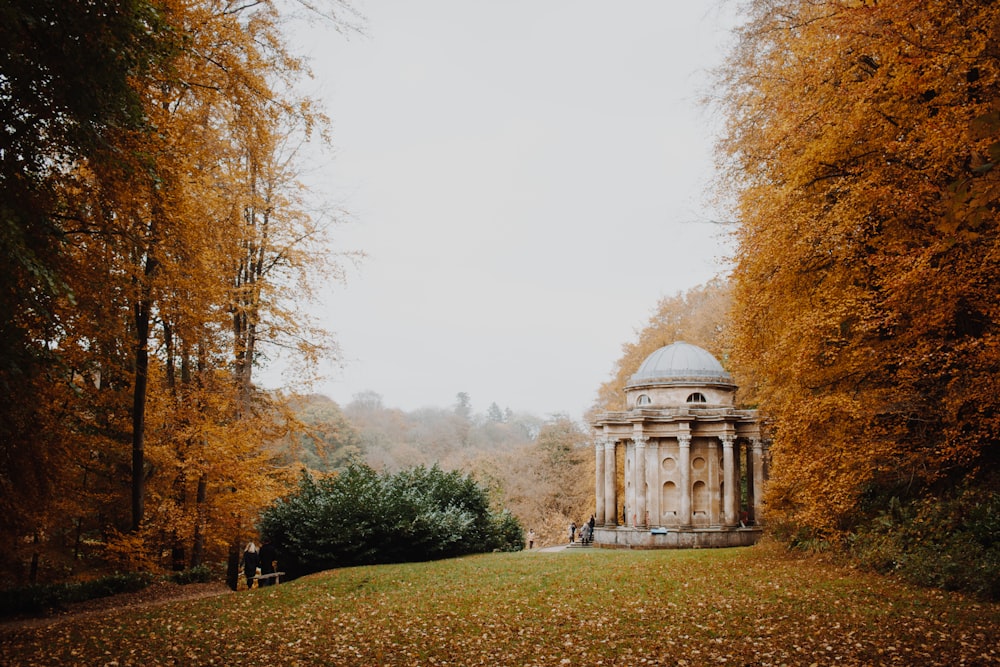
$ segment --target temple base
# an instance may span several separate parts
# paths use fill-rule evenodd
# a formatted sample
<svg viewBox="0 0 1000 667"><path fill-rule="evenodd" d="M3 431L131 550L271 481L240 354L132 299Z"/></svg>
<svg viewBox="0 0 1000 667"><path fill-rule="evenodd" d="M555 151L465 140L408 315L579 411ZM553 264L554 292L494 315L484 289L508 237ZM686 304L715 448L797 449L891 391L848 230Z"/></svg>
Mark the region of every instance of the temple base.
<svg viewBox="0 0 1000 667"><path fill-rule="evenodd" d="M597 526L594 530L594 546L600 548L657 549L716 548L751 546L759 540L763 532L760 526L732 528L660 528L646 529L622 527L605 527Z"/></svg>

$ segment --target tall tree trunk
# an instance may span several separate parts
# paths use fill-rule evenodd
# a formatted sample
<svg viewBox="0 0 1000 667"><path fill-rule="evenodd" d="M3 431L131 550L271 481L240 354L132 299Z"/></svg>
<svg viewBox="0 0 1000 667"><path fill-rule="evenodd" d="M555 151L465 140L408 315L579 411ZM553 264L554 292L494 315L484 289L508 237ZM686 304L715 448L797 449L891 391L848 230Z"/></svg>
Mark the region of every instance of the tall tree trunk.
<svg viewBox="0 0 1000 667"><path fill-rule="evenodd" d="M145 489L144 429L148 379L148 345L149 323L149 302L143 301L135 306L136 342L136 355L132 423L132 458L131 481L132 501L131 508L132 518L131 529L134 533L140 530L144 511Z"/></svg>
<svg viewBox="0 0 1000 667"><path fill-rule="evenodd" d="M202 474L199 478L196 495L196 519L192 550L191 567L199 566L203 562L205 542L205 530L207 521L207 517L205 516L207 495L207 475Z"/></svg>
<svg viewBox="0 0 1000 667"><path fill-rule="evenodd" d="M140 291L141 295L134 307L135 329L135 361L132 424L132 468L131 472L132 500L131 507L132 515L131 532L138 532L141 528L144 510L145 492L145 469L144 446L145 414L147 399L149 361L148 348L152 302L151 288L149 282L156 270L158 265L152 251L155 241L151 241L146 253L144 272L144 280ZM155 225L151 225L150 236L155 239L153 232Z"/></svg>

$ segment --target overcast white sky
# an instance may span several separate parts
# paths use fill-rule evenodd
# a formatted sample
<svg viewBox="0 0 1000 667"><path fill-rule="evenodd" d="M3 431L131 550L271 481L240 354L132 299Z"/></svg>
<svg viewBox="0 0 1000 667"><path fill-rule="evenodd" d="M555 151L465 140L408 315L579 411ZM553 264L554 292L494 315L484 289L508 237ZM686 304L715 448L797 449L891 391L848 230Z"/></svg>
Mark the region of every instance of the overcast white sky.
<svg viewBox="0 0 1000 667"><path fill-rule="evenodd" d="M698 102L710 85L706 70L720 63L730 21L711 2L662 0L611 2L575 1L381 0L354 4L367 18L367 35L346 37L321 26L302 32L294 47L312 57L317 86L333 124L336 156L317 177L350 213L352 222L334 233L338 250L362 249L369 259L323 295L323 319L336 334L344 360L317 389L344 405L359 391L376 390L387 406L407 409L453 406L457 392L468 392L477 413L492 403L543 416L561 411L577 418L593 404L598 386L609 377L623 346L648 319L659 298L698 285L725 270L726 230L705 221L718 216L708 207L714 123Z"/></svg>

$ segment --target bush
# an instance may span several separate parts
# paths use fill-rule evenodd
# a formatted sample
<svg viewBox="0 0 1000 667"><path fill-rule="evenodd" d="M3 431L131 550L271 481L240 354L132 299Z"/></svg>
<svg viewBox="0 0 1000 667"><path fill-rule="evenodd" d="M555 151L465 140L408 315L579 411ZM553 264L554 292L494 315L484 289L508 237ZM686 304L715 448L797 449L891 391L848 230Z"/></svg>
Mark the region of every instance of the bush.
<svg viewBox="0 0 1000 667"><path fill-rule="evenodd" d="M895 498L875 518L859 528L850 540L851 554L864 565L880 572L892 572L915 584L968 592L989 599L1000 600L1000 493L984 487L965 487L941 498L931 497L905 502Z"/></svg>
<svg viewBox="0 0 1000 667"><path fill-rule="evenodd" d="M114 595L120 593L138 591L148 586L154 579L153 575L146 573L122 573L108 576L88 581L60 584L35 585L0 591L0 615L11 615L21 613L39 613L61 608L64 604Z"/></svg>
<svg viewBox="0 0 1000 667"><path fill-rule="evenodd" d="M523 530L512 515L492 512L487 491L470 476L421 466L402 471L394 475L379 474L364 464L352 464L337 476L315 479L305 472L295 494L276 502L263 513L260 525L261 535L274 541L279 551L280 568L290 577L331 568L354 565L429 560L466 554L520 548L523 543Z"/></svg>
<svg viewBox="0 0 1000 667"><path fill-rule="evenodd" d="M219 577L208 564L201 564L188 569L177 572L171 573L168 578L172 582L183 585L198 583L207 583L219 579Z"/></svg>

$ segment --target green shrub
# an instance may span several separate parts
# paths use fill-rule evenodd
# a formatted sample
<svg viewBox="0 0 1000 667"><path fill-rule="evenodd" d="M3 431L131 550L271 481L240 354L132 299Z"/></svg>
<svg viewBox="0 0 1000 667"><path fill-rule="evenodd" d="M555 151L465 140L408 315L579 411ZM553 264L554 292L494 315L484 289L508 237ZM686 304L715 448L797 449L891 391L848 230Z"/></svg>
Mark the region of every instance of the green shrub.
<svg viewBox="0 0 1000 667"><path fill-rule="evenodd" d="M893 572L910 582L926 586L969 592L988 599L1000 599L1000 493L984 487L966 487L940 497L930 497L904 502L894 497L885 509L857 530L850 540L850 552L863 565L881 572Z"/></svg>
<svg viewBox="0 0 1000 667"><path fill-rule="evenodd" d="M207 583L219 579L219 577L208 564L201 564L188 569L177 572L171 573L168 578L172 582L183 585L195 583Z"/></svg>
<svg viewBox="0 0 1000 667"><path fill-rule="evenodd" d="M351 464L338 476L316 479L304 472L297 491L266 509L260 523L261 534L274 541L279 550L279 567L291 576L343 566L429 560L466 554L520 548L523 543L523 532L514 516L491 510L488 492L469 475L420 466L393 474L380 474L364 464Z"/></svg>

